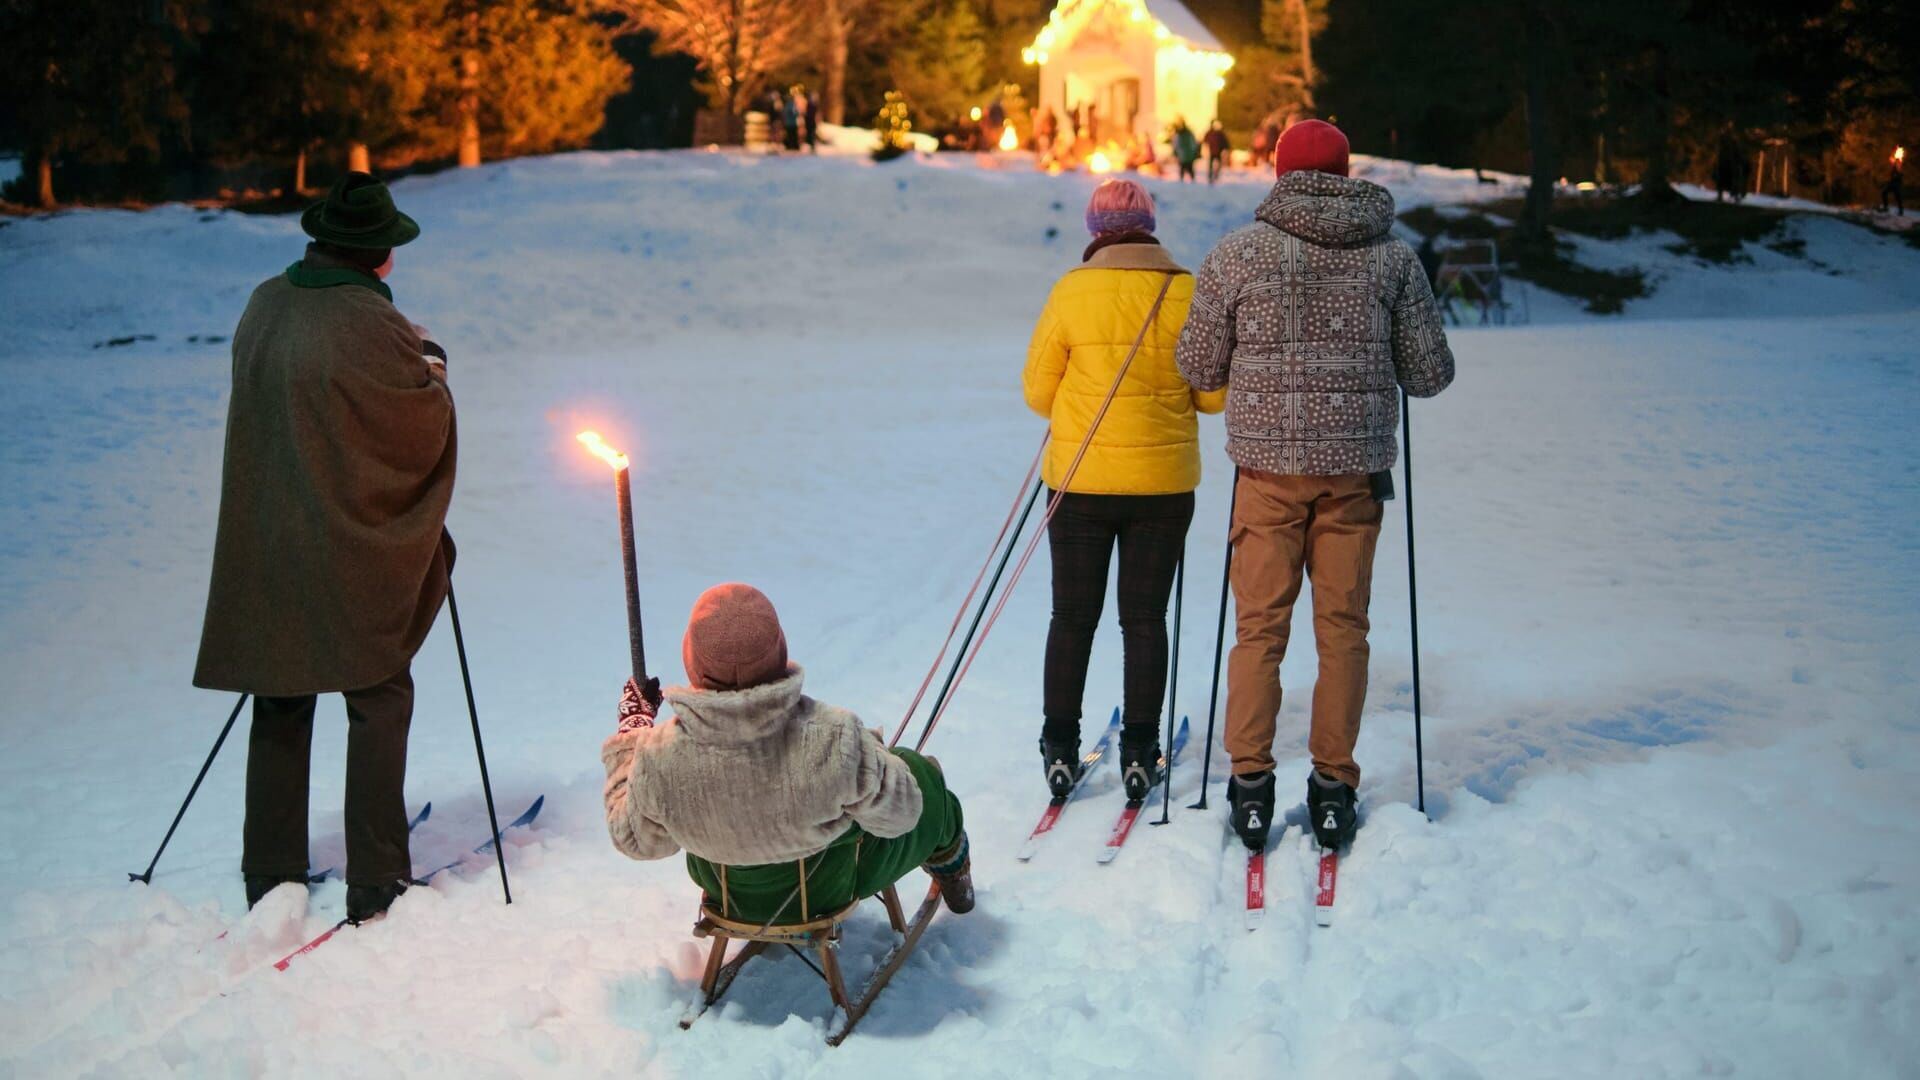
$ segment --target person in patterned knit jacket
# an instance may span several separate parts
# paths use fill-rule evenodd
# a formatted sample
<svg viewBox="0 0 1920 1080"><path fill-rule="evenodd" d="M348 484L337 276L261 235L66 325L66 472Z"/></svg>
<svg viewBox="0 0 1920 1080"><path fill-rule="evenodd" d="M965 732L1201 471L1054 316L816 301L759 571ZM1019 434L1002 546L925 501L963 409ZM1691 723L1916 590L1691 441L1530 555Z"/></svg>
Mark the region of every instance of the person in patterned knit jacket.
<svg viewBox="0 0 1920 1080"><path fill-rule="evenodd" d="M1229 657L1226 744L1232 759L1229 799L1233 827L1250 849L1264 849L1274 808L1273 742L1281 699L1279 671L1304 570L1312 579L1315 634L1320 663L1311 714L1308 807L1320 844L1335 851L1351 841L1360 771L1354 759L1367 683L1370 588L1375 550L1398 450L1399 389L1419 398L1437 395L1454 380L1454 362L1429 282L1413 249L1391 235L1396 205L1387 189L1349 176L1349 141L1332 125L1309 119L1288 129L1275 148L1277 182L1250 224L1221 240L1203 262L1175 360L1196 391L1227 387L1228 452L1238 469L1230 538L1238 639Z"/></svg>

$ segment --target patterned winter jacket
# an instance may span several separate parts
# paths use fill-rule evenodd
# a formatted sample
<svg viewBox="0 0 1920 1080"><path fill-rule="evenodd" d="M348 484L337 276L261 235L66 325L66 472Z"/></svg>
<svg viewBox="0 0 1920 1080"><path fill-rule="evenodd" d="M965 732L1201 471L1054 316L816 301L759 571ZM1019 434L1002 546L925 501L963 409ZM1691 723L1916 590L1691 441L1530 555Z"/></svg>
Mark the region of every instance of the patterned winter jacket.
<svg viewBox="0 0 1920 1080"><path fill-rule="evenodd" d="M1389 234L1396 213L1391 193L1367 181L1302 170L1282 177L1256 213L1256 222L1221 240L1203 262L1175 359L1183 375L1197 391L1229 386L1227 418L1229 456L1241 468L1291 475L1349 475L1389 470L1397 460L1398 386L1417 398L1436 395L1452 383L1455 364L1429 283L1412 248Z"/></svg>

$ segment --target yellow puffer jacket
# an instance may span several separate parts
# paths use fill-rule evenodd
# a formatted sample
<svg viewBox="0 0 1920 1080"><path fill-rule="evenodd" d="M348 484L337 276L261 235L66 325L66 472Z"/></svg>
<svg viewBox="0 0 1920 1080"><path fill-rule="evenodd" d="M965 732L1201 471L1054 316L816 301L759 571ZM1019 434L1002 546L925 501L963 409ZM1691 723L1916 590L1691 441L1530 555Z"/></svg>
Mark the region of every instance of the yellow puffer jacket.
<svg viewBox="0 0 1920 1080"><path fill-rule="evenodd" d="M1068 488L1078 493L1139 495L1184 493L1196 489L1202 477L1196 412L1219 413L1225 408L1226 390L1196 392L1184 381L1175 364L1175 351L1194 290L1194 278L1155 244L1122 244L1107 247L1057 282L1034 330L1022 381L1028 406L1051 421L1051 441L1044 468L1045 483L1057 490L1127 356L1168 274L1175 275L1160 310Z"/></svg>

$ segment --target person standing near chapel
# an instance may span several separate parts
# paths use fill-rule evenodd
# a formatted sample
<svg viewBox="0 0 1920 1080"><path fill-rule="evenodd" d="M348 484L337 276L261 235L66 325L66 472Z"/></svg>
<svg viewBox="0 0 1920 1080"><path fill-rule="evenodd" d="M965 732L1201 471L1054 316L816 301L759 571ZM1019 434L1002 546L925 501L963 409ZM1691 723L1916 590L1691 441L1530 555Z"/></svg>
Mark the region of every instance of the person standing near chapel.
<svg viewBox="0 0 1920 1080"><path fill-rule="evenodd" d="M233 338L232 380L217 536L195 686L253 694L242 865L249 908L280 883L307 881L309 758L317 694L342 693L348 718L345 820L349 919L362 921L384 912L411 879L404 795L407 740L414 702L410 665L447 595L455 550L444 528L455 480L456 426L443 349L399 312L384 281L394 266L393 250L417 238L419 225L397 209L386 186L365 173L350 173L301 218L311 241L301 259L255 289Z"/></svg>
<svg viewBox="0 0 1920 1080"><path fill-rule="evenodd" d="M1217 184L1221 175L1227 164L1231 151L1231 143L1222 123L1217 118L1211 124L1207 133L1202 140L1208 164L1208 182L1210 186Z"/></svg>
<svg viewBox="0 0 1920 1080"><path fill-rule="evenodd" d="M1250 224L1221 240L1203 262L1177 353L1178 368L1197 391L1227 387L1228 452L1238 469L1230 536L1238 637L1229 659L1225 741L1233 763L1228 796L1233 827L1250 849L1264 849L1273 816L1275 784L1272 748L1281 701L1280 669L1304 572L1311 576L1319 673L1312 702L1308 804L1313 827L1323 847L1337 851L1351 840L1360 770L1354 758L1367 686L1369 605L1374 555L1398 450L1399 390L1419 398L1437 395L1453 381L1455 366L1430 285L1414 250L1391 234L1396 208L1388 190L1349 175L1349 141L1335 126L1309 119L1286 130L1275 147L1276 183Z"/></svg>

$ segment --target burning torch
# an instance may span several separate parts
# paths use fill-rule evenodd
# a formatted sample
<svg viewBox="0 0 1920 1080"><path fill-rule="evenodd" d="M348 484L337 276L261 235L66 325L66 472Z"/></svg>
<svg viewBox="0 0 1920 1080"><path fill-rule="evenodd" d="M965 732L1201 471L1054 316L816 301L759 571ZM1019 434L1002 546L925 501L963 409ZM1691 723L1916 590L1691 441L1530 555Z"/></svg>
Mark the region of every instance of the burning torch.
<svg viewBox="0 0 1920 1080"><path fill-rule="evenodd" d="M607 444L597 432L589 430L578 433L577 440L614 470L624 570L632 672L634 683L654 706L658 705L659 692L646 673L642 618L639 597L629 458Z"/></svg>

